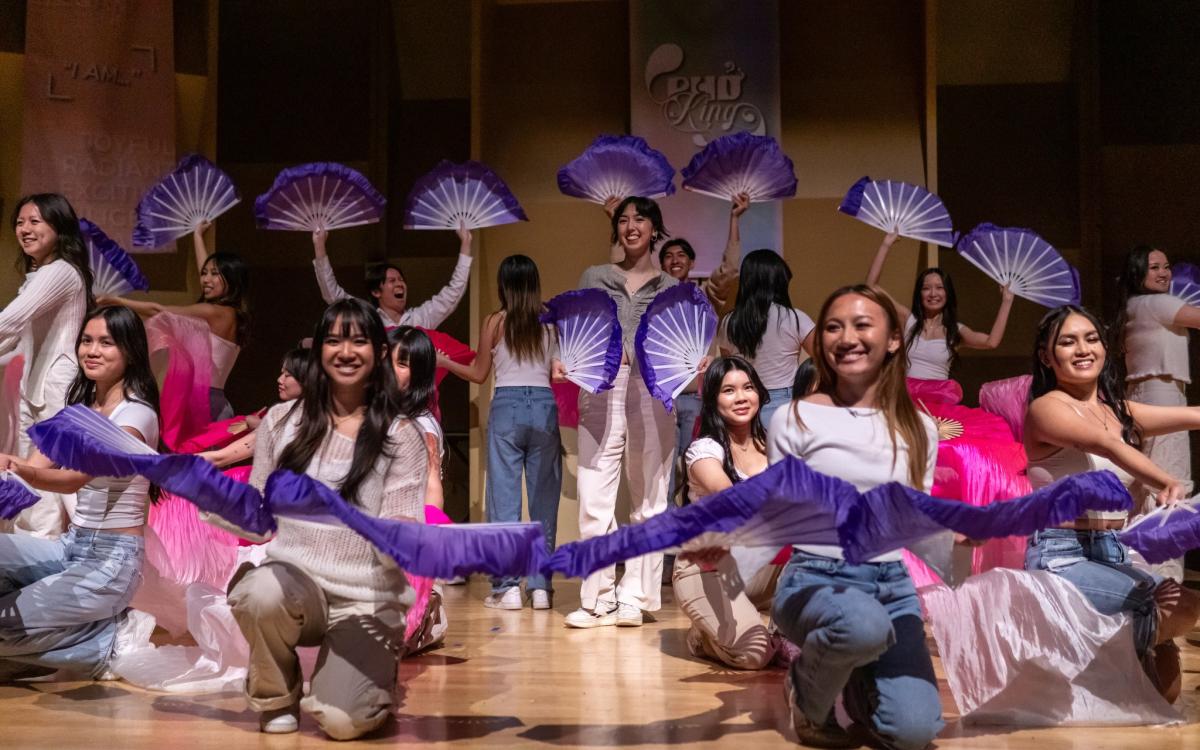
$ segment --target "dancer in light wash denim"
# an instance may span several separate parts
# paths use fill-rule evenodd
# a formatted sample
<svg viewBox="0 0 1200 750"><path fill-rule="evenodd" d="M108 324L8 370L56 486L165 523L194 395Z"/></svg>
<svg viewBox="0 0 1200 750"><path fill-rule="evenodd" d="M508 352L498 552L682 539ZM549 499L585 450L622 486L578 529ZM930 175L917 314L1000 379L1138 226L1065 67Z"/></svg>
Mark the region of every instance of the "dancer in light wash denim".
<svg viewBox="0 0 1200 750"><path fill-rule="evenodd" d="M926 646L918 596L897 549L861 564L847 564L839 546L798 546L778 581L772 617L780 632L802 649L784 680L795 729L802 744L824 747L856 747L869 741L888 748L919 750L930 743L943 726L937 682ZM936 453L937 431L932 419L918 412L905 389L902 326L894 305L883 293L862 285L838 289L824 304L817 324L813 359L817 372L815 388L777 411L767 431L768 458L774 463L791 454L803 459L812 469L846 479L862 491L894 480L925 491L931 485ZM839 693L855 726L847 730L837 723L832 710ZM855 729L870 737L854 737Z"/></svg>
<svg viewBox="0 0 1200 750"><path fill-rule="evenodd" d="M141 637L148 639L149 618L132 618L126 609L140 582L144 551L143 534L151 485L143 477L99 478L59 468L35 449L27 461L0 454L0 470L10 470L37 490L79 494L68 531L55 541L10 534L0 535L0 681L48 674L60 669L83 673L95 679L116 679L109 669L110 660ZM152 447L159 443L158 390L151 371L144 327L134 312L122 307L104 307L93 312L87 319L75 345L80 368L67 394L67 404L86 404Z"/></svg>
<svg viewBox="0 0 1200 750"><path fill-rule="evenodd" d="M488 522L520 522L523 472L531 519L542 524L549 551L554 549L561 484L561 447L556 403L550 386L551 366L557 349L554 328L538 323L543 310L539 272L533 260L523 255L511 255L499 264L497 284L501 308L486 319L480 336L479 353L470 365L460 365L439 354L437 364L474 383L483 383L495 365L495 385L487 426L487 469L484 501ZM493 577L491 594L483 601L486 607L514 610L524 608L518 577ZM527 592L533 609L550 610L552 589L548 578L537 574L526 579Z"/></svg>

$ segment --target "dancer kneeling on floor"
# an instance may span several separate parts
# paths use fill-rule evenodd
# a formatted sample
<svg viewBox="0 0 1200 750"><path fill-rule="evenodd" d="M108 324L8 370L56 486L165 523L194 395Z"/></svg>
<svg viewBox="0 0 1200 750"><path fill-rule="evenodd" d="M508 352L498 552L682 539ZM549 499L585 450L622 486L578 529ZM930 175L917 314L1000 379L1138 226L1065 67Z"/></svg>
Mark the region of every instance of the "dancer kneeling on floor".
<svg viewBox="0 0 1200 750"><path fill-rule="evenodd" d="M769 664L777 649L777 639L764 624L760 611L769 607L782 566L769 563L747 581L742 581L733 557L723 548L681 554L676 560L672 579L676 600L693 623L687 634L688 650L695 656L708 658L738 669L760 669ZM689 447L685 457L690 499L695 500L723 490L767 469L766 434L759 417L761 405L766 399L766 389L750 364L739 356L730 356L714 360L705 373L701 389L700 435Z"/></svg>
<svg viewBox="0 0 1200 750"><path fill-rule="evenodd" d="M1075 473L1105 469L1113 471L1127 487L1136 481L1157 493L1158 505L1173 503L1186 497L1187 482L1164 471L1138 449L1145 438L1200 428L1200 407L1147 405L1126 400L1115 358L1108 357L1104 328L1091 313L1070 304L1051 311L1040 322L1034 356L1034 372L1024 430L1029 479L1035 489ZM1091 512L1075 521L1032 535L1026 555L1027 570L1047 570L1071 581L1101 614L1129 613L1133 620L1134 646L1163 696L1172 703L1180 692L1180 655L1173 639L1190 631L1200 613L1200 598L1174 581L1131 565L1128 548L1117 538L1117 530L1126 524L1126 513Z"/></svg>
<svg viewBox="0 0 1200 750"><path fill-rule="evenodd" d="M943 727L937 682L926 644L920 608L914 585L896 549L859 565L846 562L839 546L797 546L778 582L772 617L780 632L802 649L785 678L789 706L800 743L821 747L854 747L868 741L903 750L923 749ZM893 480L926 492L932 483L937 433L932 419L918 412L905 388L902 322L889 298L871 287L860 285L838 289L824 304L817 323L813 358L818 377L810 390L776 412L767 431L768 456L772 463L794 454L815 470L845 479L862 492ZM833 706L840 692L853 726L848 732L834 720ZM866 732L861 743L853 731Z"/></svg>
<svg viewBox="0 0 1200 750"><path fill-rule="evenodd" d="M272 734L297 730L299 708L313 715L325 733L335 739L352 739L380 727L389 717L407 610L415 597L403 570L348 528L279 517L277 533L267 548L265 564L245 567L231 581L229 603L251 650L246 692L250 707L261 713L261 730ZM278 468L304 473L335 489L360 511L378 517L421 522L428 463L425 442L415 423L396 414L397 394L382 323L377 313L360 300L342 299L327 308L317 328L302 398L272 407L259 429L250 484L262 489L269 474ZM296 646L321 646L309 694L301 699L302 681Z"/></svg>
<svg viewBox="0 0 1200 750"><path fill-rule="evenodd" d="M95 478L79 472L59 468L35 449L27 461L0 454L0 471L10 470L40 491L78 494L68 531L54 541L13 534L0 534L0 681L47 674L62 669L83 672L96 679L117 679L108 668L111 658L149 638L144 626L153 627L153 619L134 619L127 608L141 580L147 501L154 494L147 480L141 477ZM67 393L66 404L86 404L141 441L156 447L159 440L158 391L150 366L144 325L132 311L122 307L101 307L88 316L77 341L78 371Z"/></svg>

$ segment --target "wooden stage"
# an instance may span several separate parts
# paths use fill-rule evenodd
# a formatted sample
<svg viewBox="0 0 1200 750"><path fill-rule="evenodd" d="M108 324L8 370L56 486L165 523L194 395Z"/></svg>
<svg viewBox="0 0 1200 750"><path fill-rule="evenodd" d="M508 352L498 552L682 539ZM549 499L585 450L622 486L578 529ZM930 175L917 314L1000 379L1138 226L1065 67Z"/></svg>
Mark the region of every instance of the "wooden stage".
<svg viewBox="0 0 1200 750"><path fill-rule="evenodd" d="M757 749L796 747L783 699L780 668L751 674L722 669L688 656L683 640L687 622L664 587L664 605L657 622L635 629L566 630L562 616L577 605L577 582L558 583L555 612L486 610L480 602L488 587L479 579L467 587L446 587L451 629L444 648L404 663L406 685L397 720L379 734L354 744L378 746L414 744L504 748L723 747ZM58 750L85 747L131 750L331 747L306 716L297 735L269 736L257 732L257 716L246 708L240 694L169 695L146 692L122 683L39 683L0 686L0 748L43 748ZM1065 728L1050 730L963 729L956 724L953 702L943 680L942 693L948 726L936 744L940 748L1033 748L1037 750L1123 748L1200 748L1200 724L1171 728ZM1185 645L1183 712L1194 723L1200 716L1200 649Z"/></svg>

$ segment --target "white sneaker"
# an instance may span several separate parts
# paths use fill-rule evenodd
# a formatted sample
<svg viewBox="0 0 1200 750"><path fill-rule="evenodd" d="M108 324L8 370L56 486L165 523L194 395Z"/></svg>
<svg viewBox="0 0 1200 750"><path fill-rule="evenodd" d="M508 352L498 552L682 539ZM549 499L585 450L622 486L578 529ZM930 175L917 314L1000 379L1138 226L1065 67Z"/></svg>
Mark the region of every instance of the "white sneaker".
<svg viewBox="0 0 1200 750"><path fill-rule="evenodd" d="M621 603L616 611L616 625L620 627L640 627L643 623L643 614L641 609L633 605Z"/></svg>
<svg viewBox="0 0 1200 750"><path fill-rule="evenodd" d="M287 708L262 712L260 716L260 732L274 734L284 734L298 731L298 706L292 706Z"/></svg>
<svg viewBox="0 0 1200 750"><path fill-rule="evenodd" d="M150 646L150 638L156 626L156 619L148 613L139 610L129 609L117 627L113 649L110 655L108 665L96 679L102 681L113 681L121 678L114 670L113 666L121 657Z"/></svg>
<svg viewBox="0 0 1200 750"><path fill-rule="evenodd" d="M566 616L564 623L566 627L584 629L605 626L611 626L617 624L617 614L615 609L608 611L601 609L593 611L581 607ZM598 608L604 605L597 604Z"/></svg>
<svg viewBox="0 0 1200 750"><path fill-rule="evenodd" d="M551 602L549 592L544 589L534 589L531 593L531 605L534 610L547 610L551 609Z"/></svg>
<svg viewBox="0 0 1200 750"><path fill-rule="evenodd" d="M523 599L521 590L519 586L514 586L507 589L501 594L493 593L484 598L483 603L485 607L509 610L519 610L523 608Z"/></svg>

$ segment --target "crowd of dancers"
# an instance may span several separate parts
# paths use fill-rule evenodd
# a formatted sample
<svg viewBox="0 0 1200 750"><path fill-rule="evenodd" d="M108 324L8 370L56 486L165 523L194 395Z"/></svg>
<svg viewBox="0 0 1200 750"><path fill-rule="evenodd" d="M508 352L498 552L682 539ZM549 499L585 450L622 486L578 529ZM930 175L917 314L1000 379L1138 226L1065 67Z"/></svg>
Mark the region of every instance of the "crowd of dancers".
<svg viewBox="0 0 1200 750"><path fill-rule="evenodd" d="M245 640L245 695L266 733L296 731L302 709L332 738L349 739L377 729L390 715L398 659L440 643L449 622L439 582L410 575L347 527L281 517L273 535L254 534L138 478L92 476L52 462L31 443L28 429L76 403L97 411L144 447L196 454L261 490L276 468L308 474L369 516L420 523L448 523L441 509L444 448L436 400L437 370L494 387L487 418L486 520L520 521L523 495L552 552L563 476L556 384L566 381L535 262L522 254L502 259L496 279L500 308L482 320L475 357L453 355L432 339L467 289L472 259L472 233L460 228L460 256L449 283L428 301L412 307L403 271L392 263L367 268L365 302L339 287L326 252L326 232L313 233L315 282L328 307L314 329L296 329L312 346L283 353L276 405L240 417L223 392L251 326L249 269L236 254L210 251L202 223L193 234L201 295L192 305L169 306L141 299L93 297L91 272L75 212L62 195L40 194L20 199L12 216L25 282L0 314L0 362L20 355L19 397L0 465L40 494L0 538L0 682L66 671L96 679L121 679L121 657L146 641L150 612L165 626L186 607L184 586L199 582L222 594ZM1004 336L1014 295L1001 287L999 311L986 334L961 324L952 278L936 267L919 274L907 308L876 285L896 236L886 236L864 279L829 294L812 318L789 299L790 268L773 248L742 253L738 224L750 201L740 194L730 204L728 242L718 270L698 285L721 319L713 348L669 413L640 376L633 337L652 300L667 288L690 283L695 254L686 239L670 237L657 202L640 196L609 201L611 261L584 269L577 287L602 290L615 304L623 339L620 366L610 389L577 397L579 533L590 540L617 530L618 486L626 476L633 525L730 489L790 456L865 491L891 482L977 505L1013 498L1071 475L1108 468L1135 494L1139 513L1192 495L1187 430L1200 429L1200 408L1186 406L1188 330L1200 327L1200 310L1169 294L1171 265L1161 248L1135 247L1120 282L1120 317L1109 326L1078 305L1053 308L1040 322L1028 372L997 384L980 398L991 411L965 408L951 370L961 348L994 349ZM1106 720L1085 712L1119 702L1131 721L1168 721L1181 688L1179 639L1200 616L1200 599L1183 587L1180 561L1154 568L1134 560L1117 536L1127 512L1091 512L1018 541L957 539L977 584L921 600L917 588L939 575L901 548L854 564L837 544L788 547L749 574L728 548L698 546L678 555L669 574L675 600L692 623L685 640L692 655L738 669L779 667L798 740L809 746L924 748L944 724L923 618L931 617L957 699L995 674L1017 675L1018 648L988 667L950 662L953 652L985 653L993 628L961 618L994 617L997 640L1015 610L1070 634L1103 617L1128 619L1122 662L1096 642L1050 662L1103 671L1112 658L1114 699L1100 679L1072 689L1097 692L1100 702L1078 699L1050 721ZM664 556L660 550L588 574L567 628L636 627L662 606ZM485 608L550 610L553 582L540 576L494 576ZM964 607L987 584L1013 601L984 614ZM307 694L297 647L320 648ZM1039 711L1031 697L1008 695L1014 715Z"/></svg>

